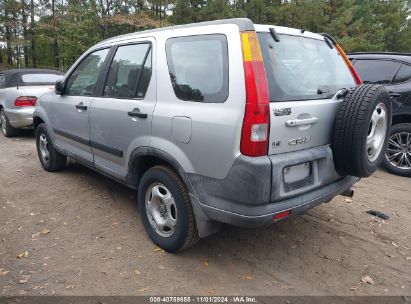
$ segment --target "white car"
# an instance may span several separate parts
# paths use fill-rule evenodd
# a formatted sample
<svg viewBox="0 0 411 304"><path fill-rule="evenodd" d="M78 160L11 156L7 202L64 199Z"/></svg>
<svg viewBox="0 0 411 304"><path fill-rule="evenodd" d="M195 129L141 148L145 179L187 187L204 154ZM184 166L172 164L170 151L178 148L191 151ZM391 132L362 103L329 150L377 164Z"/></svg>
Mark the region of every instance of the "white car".
<svg viewBox="0 0 411 304"><path fill-rule="evenodd" d="M33 115L34 107L37 101L38 97L54 88L54 83L62 77L62 73L54 70L32 69L12 69L0 71L0 122L2 133L7 137L17 136L19 129L31 127L33 123Z"/></svg>

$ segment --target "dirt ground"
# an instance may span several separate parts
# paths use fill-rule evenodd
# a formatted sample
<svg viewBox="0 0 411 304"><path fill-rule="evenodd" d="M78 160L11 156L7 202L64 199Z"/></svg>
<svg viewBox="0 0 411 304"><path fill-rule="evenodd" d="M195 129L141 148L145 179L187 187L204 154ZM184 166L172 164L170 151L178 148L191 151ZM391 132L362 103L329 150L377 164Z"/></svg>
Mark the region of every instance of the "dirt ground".
<svg viewBox="0 0 411 304"><path fill-rule="evenodd" d="M72 164L66 170L56 173L47 173L41 169L35 149L34 135L28 132L18 138L10 139L0 137L0 295L232 295L236 294L253 295L411 295L411 179L395 176L380 170L373 176L358 183L355 187L355 196L351 202L339 196L330 203L319 206L303 216L291 218L262 229L244 229L227 226L219 233L203 240L192 249L177 255L167 254L158 249L149 239L138 216L133 198L133 191L80 165ZM389 214L390 219L383 221L365 213L369 208Z"/></svg>

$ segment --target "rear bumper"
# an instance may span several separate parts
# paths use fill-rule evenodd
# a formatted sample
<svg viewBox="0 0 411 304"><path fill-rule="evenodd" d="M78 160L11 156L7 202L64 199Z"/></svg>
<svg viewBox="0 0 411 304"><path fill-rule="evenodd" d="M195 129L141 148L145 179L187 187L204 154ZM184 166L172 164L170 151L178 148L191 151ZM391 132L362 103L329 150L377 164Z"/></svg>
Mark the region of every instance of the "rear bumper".
<svg viewBox="0 0 411 304"><path fill-rule="evenodd" d="M256 206L249 206L241 208L241 210L226 210L220 209L206 205L202 205L203 212L212 220L219 222L245 227L255 227L268 225L274 222L273 217L278 213L289 210L290 212L290 216L304 214L308 210L322 203L326 203L336 196L347 190L359 180L359 178L348 176L331 184L314 191L312 191L294 199L289 199L282 201L268 204L260 207L256 213ZM302 203L299 202L302 198Z"/></svg>
<svg viewBox="0 0 411 304"><path fill-rule="evenodd" d="M11 126L15 128L21 128L28 127L32 126L33 122L33 117L34 107L22 107L24 108L16 109L6 109L6 114L8 119Z"/></svg>
<svg viewBox="0 0 411 304"><path fill-rule="evenodd" d="M341 177L337 174L334 167L332 152L329 146L323 146L300 151L266 157L252 158L241 156L236 159L226 178L220 180L208 178L200 175L187 174L198 200L199 205L209 220L247 227L267 225L273 222L273 215L290 209L290 215L296 215L304 213L309 209L329 201L334 197L347 190L360 179L352 176ZM297 182L287 183L284 177L284 168L304 163L310 163L310 174Z"/></svg>

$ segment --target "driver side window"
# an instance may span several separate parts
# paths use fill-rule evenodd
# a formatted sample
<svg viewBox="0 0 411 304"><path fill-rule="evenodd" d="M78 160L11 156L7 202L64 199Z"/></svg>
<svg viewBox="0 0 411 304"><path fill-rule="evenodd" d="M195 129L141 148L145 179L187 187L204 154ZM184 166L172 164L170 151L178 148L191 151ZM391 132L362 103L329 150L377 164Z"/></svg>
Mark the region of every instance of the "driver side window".
<svg viewBox="0 0 411 304"><path fill-rule="evenodd" d="M92 96L96 94L96 87L99 74L104 63L106 57L110 49L104 49L92 53L87 56L76 68L70 76L67 82L66 93L67 95L86 96Z"/></svg>

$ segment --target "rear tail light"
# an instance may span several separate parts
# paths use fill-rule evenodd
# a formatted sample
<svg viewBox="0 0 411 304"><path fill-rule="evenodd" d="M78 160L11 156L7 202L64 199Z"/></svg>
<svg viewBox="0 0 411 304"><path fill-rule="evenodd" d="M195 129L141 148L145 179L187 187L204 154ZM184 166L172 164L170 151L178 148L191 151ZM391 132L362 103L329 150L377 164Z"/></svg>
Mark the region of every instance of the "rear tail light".
<svg viewBox="0 0 411 304"><path fill-rule="evenodd" d="M254 31L241 32L243 59L245 77L246 99L245 113L243 122L241 138L240 150L242 154L253 157L267 155L268 147L270 113L268 87L262 55L257 35Z"/></svg>
<svg viewBox="0 0 411 304"><path fill-rule="evenodd" d="M338 51L344 60L352 75L357 85L361 85L362 83L362 81L359 75L355 69L352 63L346 55L345 53L338 43L335 43L335 46Z"/></svg>
<svg viewBox="0 0 411 304"><path fill-rule="evenodd" d="M15 100L14 105L17 107L24 107L35 106L37 101L37 97L33 96L20 96Z"/></svg>

